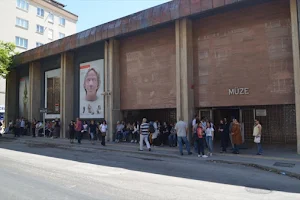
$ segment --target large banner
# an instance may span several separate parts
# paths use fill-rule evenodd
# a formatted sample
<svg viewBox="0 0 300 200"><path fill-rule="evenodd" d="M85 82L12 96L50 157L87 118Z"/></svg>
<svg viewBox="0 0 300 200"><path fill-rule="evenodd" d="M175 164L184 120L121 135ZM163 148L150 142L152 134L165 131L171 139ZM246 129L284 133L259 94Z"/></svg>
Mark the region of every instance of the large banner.
<svg viewBox="0 0 300 200"><path fill-rule="evenodd" d="M60 118L60 83L61 69L53 69L55 70L46 71L45 74L45 108L47 108L47 112L45 117L48 119Z"/></svg>
<svg viewBox="0 0 300 200"><path fill-rule="evenodd" d="M29 77L22 77L19 82L19 117L21 117L28 118L29 106Z"/></svg>
<svg viewBox="0 0 300 200"><path fill-rule="evenodd" d="M104 60L103 59L80 64L80 118L86 119L99 118L104 118L104 97L102 94L104 90Z"/></svg>

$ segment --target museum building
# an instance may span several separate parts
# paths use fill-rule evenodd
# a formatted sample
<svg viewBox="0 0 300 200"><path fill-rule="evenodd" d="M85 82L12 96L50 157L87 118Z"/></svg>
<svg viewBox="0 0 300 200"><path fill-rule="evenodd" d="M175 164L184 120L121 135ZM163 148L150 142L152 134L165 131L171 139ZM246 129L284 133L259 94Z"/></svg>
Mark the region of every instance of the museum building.
<svg viewBox="0 0 300 200"><path fill-rule="evenodd" d="M153 120L172 122L181 117L189 124L195 114L206 117L218 125L220 119L235 117L242 123L245 141L249 143L253 142L252 130L255 118L259 119L263 126L263 143L278 144L295 144L300 154L300 76L299 53L299 17L300 0L175 0L116 20L115 20L19 54L7 78L6 104L6 120L12 120L18 117L41 119L40 108L47 108L46 119L60 119L62 125L61 137L68 137L67 126L70 121L78 117L85 120L97 120L106 119L110 130L114 130L117 120L139 120L143 117ZM114 131L110 131L108 140L112 139Z"/></svg>

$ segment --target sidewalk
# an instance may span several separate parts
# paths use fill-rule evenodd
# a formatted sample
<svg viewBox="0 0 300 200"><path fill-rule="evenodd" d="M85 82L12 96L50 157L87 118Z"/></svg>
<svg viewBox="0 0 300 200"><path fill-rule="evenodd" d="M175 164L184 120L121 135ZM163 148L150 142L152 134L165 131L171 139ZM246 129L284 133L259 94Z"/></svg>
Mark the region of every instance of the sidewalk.
<svg viewBox="0 0 300 200"><path fill-rule="evenodd" d="M210 162L219 163L238 164L258 168L263 170L270 171L284 175L286 175L300 179L300 155L297 155L295 150L291 146L283 147L269 146L264 146L264 154L261 156L254 155L256 151L254 148L243 149L239 150L241 154L237 155L229 153L222 154L220 153L215 153L213 156L206 159L197 157L195 153L191 156L187 156L185 151L185 156L180 156L179 153L178 148L172 148L167 146L163 147L153 147L151 152L145 150L143 151L138 151L139 147L139 144L125 143L118 143L108 142L104 148L100 143L95 141L95 144L91 144L91 142L87 140L83 140L81 145L75 144L70 144L68 139L62 139L40 138L42 137L33 138L29 136L25 136L13 141L15 142L34 145L51 145L55 148L68 148L83 151L88 151L103 150L138 154L147 156L162 157L182 159L207 161ZM11 135L4 135L3 137L8 139L14 137ZM215 148L216 152L220 148Z"/></svg>

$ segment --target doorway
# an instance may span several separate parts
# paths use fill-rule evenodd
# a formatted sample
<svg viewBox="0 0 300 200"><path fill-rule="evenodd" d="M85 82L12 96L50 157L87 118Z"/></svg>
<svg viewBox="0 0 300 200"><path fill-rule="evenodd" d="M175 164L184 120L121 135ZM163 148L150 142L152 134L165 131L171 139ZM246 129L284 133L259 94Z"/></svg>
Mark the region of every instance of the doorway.
<svg viewBox="0 0 300 200"><path fill-rule="evenodd" d="M213 110L213 122L215 126L215 130L216 129L218 130L220 122L220 120L226 118L229 124L233 118L238 119L236 120L240 121L240 109L238 108L218 108ZM215 137L216 140L220 140L220 135L218 134L216 134Z"/></svg>

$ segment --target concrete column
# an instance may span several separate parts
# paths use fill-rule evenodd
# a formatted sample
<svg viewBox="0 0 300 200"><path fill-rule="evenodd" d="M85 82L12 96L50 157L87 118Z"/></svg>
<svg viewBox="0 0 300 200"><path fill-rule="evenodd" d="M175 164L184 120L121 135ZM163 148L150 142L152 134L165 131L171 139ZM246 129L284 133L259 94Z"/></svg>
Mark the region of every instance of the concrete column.
<svg viewBox="0 0 300 200"><path fill-rule="evenodd" d="M61 54L61 83L60 88L61 86L60 93L60 113L61 119L60 117L61 126L60 137L65 138L68 130L68 126L69 122L73 119L74 113L73 114L74 94L74 54L71 52L66 52Z"/></svg>
<svg viewBox="0 0 300 200"><path fill-rule="evenodd" d="M19 81L17 79L17 74L16 69L12 69L6 77L6 85L5 108L5 122L7 127L9 121L14 120L16 119L19 106L18 103L17 95L18 93L18 85Z"/></svg>
<svg viewBox="0 0 300 200"><path fill-rule="evenodd" d="M120 76L119 53L119 43L116 39L111 39L105 42L105 84L105 118L108 124L108 131L107 140L112 142L113 138L113 134L115 130L116 122L121 119L122 115L120 109Z"/></svg>
<svg viewBox="0 0 300 200"><path fill-rule="evenodd" d="M175 24L176 28L176 88L176 93L177 115L177 121L180 117L188 124L189 129L191 129L191 121L193 117L194 111L194 96L192 87L193 83L193 60L192 27L192 23L189 19L185 18L184 19L176 20ZM189 131L189 138L191 138L191 131Z"/></svg>
<svg viewBox="0 0 300 200"><path fill-rule="evenodd" d="M29 64L29 108L28 119L32 121L33 119L40 120L40 112L39 112L41 104L40 105L41 99L41 67L40 62L33 62Z"/></svg>
<svg viewBox="0 0 300 200"><path fill-rule="evenodd" d="M299 39L299 16L300 18L298 11L300 11L300 1L298 0L290 0L290 4L291 24L292 39L293 53L293 61L294 77L295 97L296 117L296 121L297 141L297 151L299 155L300 153L300 70Z"/></svg>

